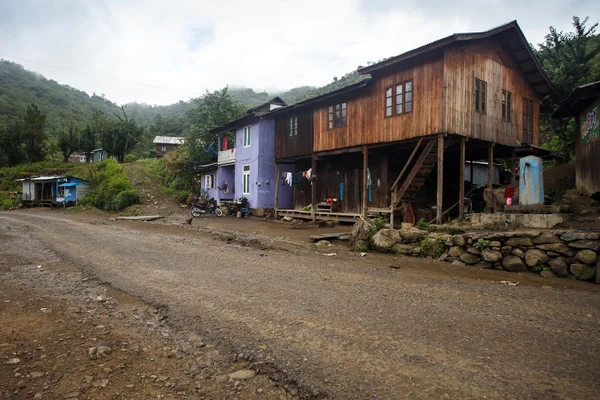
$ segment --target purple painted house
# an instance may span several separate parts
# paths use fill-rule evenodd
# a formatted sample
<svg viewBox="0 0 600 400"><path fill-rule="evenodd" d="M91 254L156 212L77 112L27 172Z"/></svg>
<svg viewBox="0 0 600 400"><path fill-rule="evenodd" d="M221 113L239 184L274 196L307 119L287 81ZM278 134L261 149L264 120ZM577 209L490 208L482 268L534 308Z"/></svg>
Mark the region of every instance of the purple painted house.
<svg viewBox="0 0 600 400"><path fill-rule="evenodd" d="M216 165L203 166L201 172L201 188L207 195L220 201L238 199L245 196L248 200L250 208L274 208L275 200L275 187L282 182L281 177L276 177L276 167L274 157L274 118L270 115L272 111L288 105L280 98L276 97L269 101L249 110L246 115L226 125L214 129L210 132L218 134L219 144L218 160ZM293 204L293 191L283 190L279 194L279 204Z"/></svg>

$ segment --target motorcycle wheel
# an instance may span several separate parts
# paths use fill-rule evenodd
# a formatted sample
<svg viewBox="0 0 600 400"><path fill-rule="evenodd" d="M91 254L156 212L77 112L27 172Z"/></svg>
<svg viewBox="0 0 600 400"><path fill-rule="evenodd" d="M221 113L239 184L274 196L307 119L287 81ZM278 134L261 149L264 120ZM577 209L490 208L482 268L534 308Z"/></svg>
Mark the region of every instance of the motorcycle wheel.
<svg viewBox="0 0 600 400"><path fill-rule="evenodd" d="M196 218L203 214L202 210L201 209L197 207L193 207L191 211L192 216Z"/></svg>
<svg viewBox="0 0 600 400"><path fill-rule="evenodd" d="M215 212L214 210L216 216L219 217L223 216L223 212L220 207L215 208Z"/></svg>

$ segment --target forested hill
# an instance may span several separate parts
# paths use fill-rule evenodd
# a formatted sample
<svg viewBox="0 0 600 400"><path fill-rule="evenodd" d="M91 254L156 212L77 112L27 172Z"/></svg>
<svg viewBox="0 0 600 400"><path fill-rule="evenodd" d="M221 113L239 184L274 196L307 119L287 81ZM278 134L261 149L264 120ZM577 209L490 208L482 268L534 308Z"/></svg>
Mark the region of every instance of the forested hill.
<svg viewBox="0 0 600 400"><path fill-rule="evenodd" d="M119 111L119 106L100 96L95 95L91 96L84 92L48 79L41 75L27 70L19 64L4 60L0 60L0 123L22 118L29 104L36 103L47 116L47 129L51 132L58 130L65 121L73 120L82 125L89 122L93 113L98 109L110 115Z"/></svg>
<svg viewBox="0 0 600 400"><path fill-rule="evenodd" d="M46 114L46 129L52 137L69 121L74 121L81 126L85 126L91 119L92 114L99 110L109 115L120 113L120 106L96 94L89 95L85 92L60 83L28 70L16 63L0 59L0 126L14 119L21 119L30 103L36 103L42 112ZM331 83L322 87L302 86L280 93L257 92L249 88L230 87L228 91L237 102L248 108L258 105L278 95L290 104L355 83L365 78L356 72L352 72L340 78L334 77ZM127 115L143 126L161 125L160 134L181 134L184 126L183 121L186 111L195 104L190 100L169 105L155 106L142 103L131 103L124 105Z"/></svg>

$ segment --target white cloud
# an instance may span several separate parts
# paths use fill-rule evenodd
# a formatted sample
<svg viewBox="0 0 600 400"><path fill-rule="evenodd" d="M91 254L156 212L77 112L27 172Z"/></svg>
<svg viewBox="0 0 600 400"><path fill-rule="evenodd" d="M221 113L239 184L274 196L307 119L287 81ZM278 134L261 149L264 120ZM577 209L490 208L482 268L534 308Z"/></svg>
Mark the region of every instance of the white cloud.
<svg viewBox="0 0 600 400"><path fill-rule="evenodd" d="M322 85L366 63L397 54L456 32L485 30L517 18L529 41L539 44L551 25L569 31L571 15L585 16L593 3L584 1L574 2L536 0L525 3L515 0L459 3L379 0L316 1L312 0L249 1L141 0L72 1L64 0L9 0L0 5L0 57L11 59L60 82L89 92L104 93L109 99L121 103L136 101L154 104L167 104L201 95L205 89L215 90L228 84L263 89L287 89L302 85ZM57 69L43 64L64 67L69 70ZM21 61L24 59L38 61L42 64Z"/></svg>

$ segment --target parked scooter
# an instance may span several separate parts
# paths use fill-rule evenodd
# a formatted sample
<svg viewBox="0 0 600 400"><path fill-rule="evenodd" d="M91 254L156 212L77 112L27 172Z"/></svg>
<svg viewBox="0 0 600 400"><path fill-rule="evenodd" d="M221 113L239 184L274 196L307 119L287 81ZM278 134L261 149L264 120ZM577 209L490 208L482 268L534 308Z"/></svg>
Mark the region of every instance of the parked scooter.
<svg viewBox="0 0 600 400"><path fill-rule="evenodd" d="M192 216L196 218L202 215L214 213L218 217L223 216L223 212L219 206L218 207L217 202L213 197L204 203L200 202L191 202L191 212Z"/></svg>

